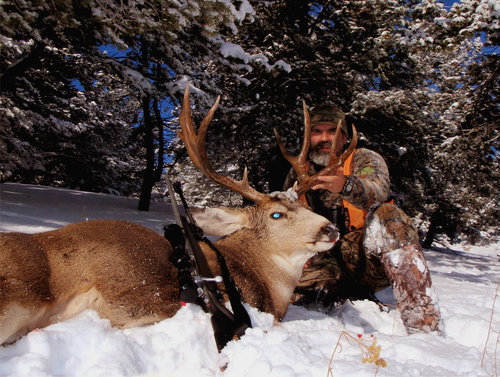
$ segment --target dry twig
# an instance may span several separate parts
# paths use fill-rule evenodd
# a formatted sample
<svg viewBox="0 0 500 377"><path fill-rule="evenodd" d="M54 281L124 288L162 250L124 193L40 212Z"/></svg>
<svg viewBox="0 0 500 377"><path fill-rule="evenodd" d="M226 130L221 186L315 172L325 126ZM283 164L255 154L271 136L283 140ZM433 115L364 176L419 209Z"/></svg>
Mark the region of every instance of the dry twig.
<svg viewBox="0 0 500 377"><path fill-rule="evenodd" d="M490 315L490 319L488 331L482 356L481 363L481 369L484 365L484 361L486 354L487 347L492 329L493 318L495 310L494 311L495 307L496 300L500 286L500 280L497 285ZM494 364L495 376L498 376L497 370L496 357L497 351L497 347L500 335L500 332L498 332L497 339L494 352Z"/></svg>
<svg viewBox="0 0 500 377"><path fill-rule="evenodd" d="M372 340L370 345L359 333L356 337L345 331L342 331L338 339L334 349L332 353L328 367L328 372L327 377L333 377L332 365L334 356L338 348L340 353L342 350L341 341L343 336L349 344L357 344L361 351L363 356L362 361L364 363L374 363L376 366L375 375L377 374L379 367L385 368L387 365L386 361L382 358L380 358L381 346L377 345L376 336L370 335Z"/></svg>

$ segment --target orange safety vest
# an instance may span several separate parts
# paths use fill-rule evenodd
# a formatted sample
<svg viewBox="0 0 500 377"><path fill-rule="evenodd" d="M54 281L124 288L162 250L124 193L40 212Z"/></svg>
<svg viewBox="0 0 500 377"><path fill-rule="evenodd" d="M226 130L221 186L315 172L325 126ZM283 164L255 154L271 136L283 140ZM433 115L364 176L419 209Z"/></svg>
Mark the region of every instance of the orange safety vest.
<svg viewBox="0 0 500 377"><path fill-rule="evenodd" d="M363 228L365 225L365 220L367 211L358 208L353 205L345 200L342 200L344 208L346 208L348 212L349 216L348 231L352 231L354 230ZM355 151L353 151L349 157L345 160L344 164L344 168L343 175L351 175L352 171L351 164L352 166L352 161ZM301 201L307 204L307 199L304 193L300 198Z"/></svg>
<svg viewBox="0 0 500 377"><path fill-rule="evenodd" d="M365 220L367 213L367 211L360 209L356 207L352 204L343 199L343 206L347 209L349 214L349 218L348 231L352 231L354 230L363 228L365 225ZM344 169L343 174L347 176L347 175L351 175L352 171L351 164L352 166L352 161L355 151L349 156L344 163Z"/></svg>

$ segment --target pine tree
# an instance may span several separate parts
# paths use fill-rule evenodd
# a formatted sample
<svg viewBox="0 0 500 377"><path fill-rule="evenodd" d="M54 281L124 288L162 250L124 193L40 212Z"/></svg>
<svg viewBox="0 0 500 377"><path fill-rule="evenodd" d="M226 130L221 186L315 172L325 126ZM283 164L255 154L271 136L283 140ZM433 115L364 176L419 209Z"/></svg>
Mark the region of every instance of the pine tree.
<svg viewBox="0 0 500 377"><path fill-rule="evenodd" d="M2 180L47 184L142 196L141 207L146 210L151 193L162 189L159 180L169 154L173 159L167 168L186 184L189 199L198 204L239 204L241 200L199 176L174 133L182 94L188 82L192 87L193 118L197 124L219 94L222 100L209 129L207 148L215 170L239 179L246 165L254 187L266 192L279 189L289 167L279 154L272 129L277 128L289 150L298 151L303 133L302 100L312 107L324 101L340 105L361 134L359 145L374 149L386 158L392 175L392 190L403 199L402 208L417 220L430 245L435 234L444 233L452 237L463 231L475 237L482 231L498 223L498 89L499 68L497 51L499 35L495 5L486 0L463 0L448 9L435 0L374 2L338 0L304 1L178 1L120 2L112 0L57 0L49 2L27 1L22 2L4 1L0 6L0 109L0 159Z"/></svg>

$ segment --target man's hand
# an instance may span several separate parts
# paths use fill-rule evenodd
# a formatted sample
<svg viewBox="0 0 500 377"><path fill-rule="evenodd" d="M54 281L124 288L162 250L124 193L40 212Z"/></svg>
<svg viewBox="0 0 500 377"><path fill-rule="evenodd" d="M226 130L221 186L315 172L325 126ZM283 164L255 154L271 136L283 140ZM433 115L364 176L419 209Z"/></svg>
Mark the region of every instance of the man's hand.
<svg viewBox="0 0 500 377"><path fill-rule="evenodd" d="M341 192L343 188L346 181L346 177L343 173L343 167L339 167L336 172L336 175L328 176L320 176L316 179L321 182L312 187L313 190L322 189L328 190L332 192L339 193Z"/></svg>

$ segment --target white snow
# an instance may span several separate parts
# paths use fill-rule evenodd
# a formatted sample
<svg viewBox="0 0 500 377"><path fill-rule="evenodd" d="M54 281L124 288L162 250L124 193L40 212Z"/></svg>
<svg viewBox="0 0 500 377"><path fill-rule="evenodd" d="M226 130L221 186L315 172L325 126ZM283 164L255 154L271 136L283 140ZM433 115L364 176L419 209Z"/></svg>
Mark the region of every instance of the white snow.
<svg viewBox="0 0 500 377"><path fill-rule="evenodd" d="M329 376L467 376L498 376L499 361L498 348L500 328L500 298L496 297L500 274L500 243L487 246L456 245L456 250L425 250L442 316L442 334L406 334L398 313L391 304L393 299L390 288L378 296L390 304L383 310L371 301L348 302L327 314L291 305L283 322L273 327L273 317L248 307L254 326L238 341L232 341L219 354L215 348L209 316L196 306L183 307L176 316L151 326L124 330L113 328L93 311L86 311L72 319L31 332L12 345L0 347L0 376L235 376L284 376L288 377ZM38 186L0 183L0 231L35 232L57 228L69 223L94 218L110 218L127 219L160 231L164 222L172 222L172 212L167 204L153 204L151 213L136 211L137 200L112 196ZM354 339L369 347L375 338L387 367L377 369L373 363L363 363L364 349ZM333 351L340 338L340 345L331 361Z"/></svg>
<svg viewBox="0 0 500 377"><path fill-rule="evenodd" d="M426 270L427 270L425 265L421 259L416 259L414 263L415 264L417 268L422 274L426 272Z"/></svg>
<svg viewBox="0 0 500 377"><path fill-rule="evenodd" d="M291 66L287 63L280 59L275 63L271 65L269 61L268 57L261 53L255 54L250 54L245 51L240 45L228 42L225 42L221 44L220 52L225 58L230 57L241 60L246 64L239 68L245 67L249 72L252 69L250 65L248 65L251 61L257 62L265 66L265 68L269 71L277 67L281 68L287 72L291 72Z"/></svg>

